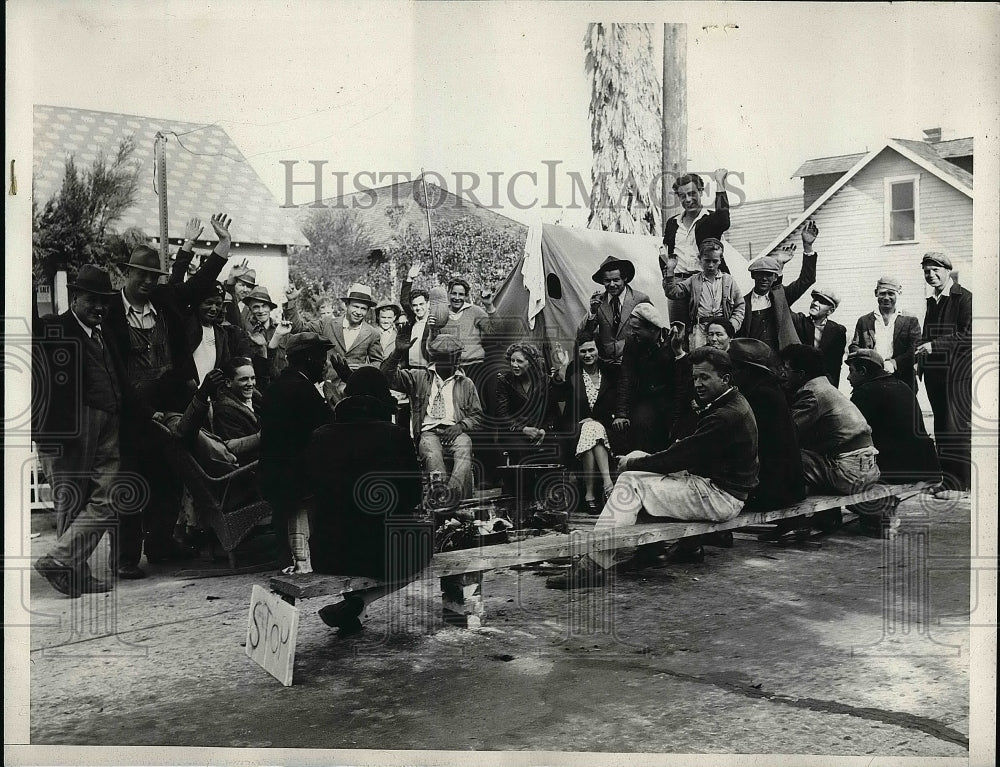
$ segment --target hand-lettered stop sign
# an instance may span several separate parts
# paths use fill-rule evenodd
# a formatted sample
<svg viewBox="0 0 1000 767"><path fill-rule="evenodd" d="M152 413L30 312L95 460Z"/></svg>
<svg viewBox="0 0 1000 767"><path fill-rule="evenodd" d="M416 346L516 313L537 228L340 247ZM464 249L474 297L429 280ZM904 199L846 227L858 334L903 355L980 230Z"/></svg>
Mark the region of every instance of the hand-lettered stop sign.
<svg viewBox="0 0 1000 767"><path fill-rule="evenodd" d="M253 585L251 598L246 643L246 654L285 686L291 686L300 610L258 585Z"/></svg>

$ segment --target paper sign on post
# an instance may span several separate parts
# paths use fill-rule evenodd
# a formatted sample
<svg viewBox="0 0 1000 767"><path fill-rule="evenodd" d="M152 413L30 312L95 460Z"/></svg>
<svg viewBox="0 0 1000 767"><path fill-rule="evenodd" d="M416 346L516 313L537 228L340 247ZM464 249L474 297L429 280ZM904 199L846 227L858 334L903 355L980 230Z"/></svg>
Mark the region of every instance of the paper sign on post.
<svg viewBox="0 0 1000 767"><path fill-rule="evenodd" d="M258 585L253 585L251 598L246 643L246 654L285 686L291 686L300 610Z"/></svg>

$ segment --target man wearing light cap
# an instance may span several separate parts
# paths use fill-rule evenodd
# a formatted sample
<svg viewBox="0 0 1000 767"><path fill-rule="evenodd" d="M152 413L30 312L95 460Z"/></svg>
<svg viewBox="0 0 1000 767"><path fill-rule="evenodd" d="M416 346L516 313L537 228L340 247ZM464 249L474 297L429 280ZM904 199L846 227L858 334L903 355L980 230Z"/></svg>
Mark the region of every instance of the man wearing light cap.
<svg viewBox="0 0 1000 767"><path fill-rule="evenodd" d="M407 357L410 345L418 341L403 334L397 335L393 351L380 367L391 388L408 395L411 406L411 430L426 471L447 484L446 497L435 499L447 504L471 497L473 490L471 433L481 426L483 419L482 406L476 387L459 366L464 346L456 336L442 332L427 344L432 363L426 368L400 369L400 361ZM446 454L454 460L452 470L449 476L445 462Z"/></svg>
<svg viewBox="0 0 1000 767"><path fill-rule="evenodd" d="M918 365L934 415L934 436L944 476L941 491L968 491L971 486L971 457L972 293L953 280L951 259L943 253L931 252L924 255L921 263L925 280L933 292L928 298L921 343L916 350Z"/></svg>
<svg viewBox="0 0 1000 767"><path fill-rule="evenodd" d="M852 338L848 348L851 353L860 349L875 349L884 361L884 369L916 392L917 388L914 373L915 351L921 340L921 330L918 318L904 313L897 309L897 302L902 290L902 283L897 277L883 276L878 280L875 292L878 309L859 318Z"/></svg>
<svg viewBox="0 0 1000 767"><path fill-rule="evenodd" d="M799 337L794 325L790 307L815 283L817 256L812 246L818 235L818 226L810 219L802 228L803 260L799 277L786 287L780 281L785 257L764 256L751 262L748 267L754 282L754 288L745 298L745 309L743 322L737 333L737 337L755 338L766 343L776 352L785 346L799 342ZM794 246L789 246L781 253L790 253Z"/></svg>
<svg viewBox="0 0 1000 767"><path fill-rule="evenodd" d="M691 374L683 347L683 330L679 322L669 327L661 314L652 304L644 303L635 307L629 319L629 334L623 355L621 370L618 380L612 427L609 433L613 451L618 454L638 449L653 453L669 446L671 429L692 398Z"/></svg>
<svg viewBox="0 0 1000 767"><path fill-rule="evenodd" d="M839 295L833 291L825 288L818 288L811 291L812 300L807 313L793 312L792 320L801 343L818 349L823 355L824 365L828 379L835 387L839 387L841 372L846 345L846 327L829 319L840 303Z"/></svg>

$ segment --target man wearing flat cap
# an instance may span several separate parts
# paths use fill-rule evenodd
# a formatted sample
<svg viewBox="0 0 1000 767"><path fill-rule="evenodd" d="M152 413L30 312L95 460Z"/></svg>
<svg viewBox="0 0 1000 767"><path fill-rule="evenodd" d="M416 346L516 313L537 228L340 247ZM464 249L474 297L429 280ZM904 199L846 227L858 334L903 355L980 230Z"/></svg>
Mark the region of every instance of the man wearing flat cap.
<svg viewBox="0 0 1000 767"><path fill-rule="evenodd" d="M148 483L149 501L141 514L122 515L116 556L118 577L141 578L145 573L138 567L143 549L150 563L194 556L198 553L172 537L177 516L181 487L176 477L167 469L151 420L152 413L165 409L159 398L159 381L169 372L179 380L197 380L198 375L186 329L191 315L199 304L216 290L216 281L229 256L231 241L229 217L222 213L212 216L211 224L219 240L212 253L203 260L198 272L183 283L158 284L167 273L161 269L158 252L145 244L135 248L125 269L125 285L112 302L104 322L105 339L123 361L126 378L138 393L138 407L124 406L121 415L121 452L123 469L137 473Z"/></svg>
<svg viewBox="0 0 1000 767"><path fill-rule="evenodd" d="M897 277L883 276L878 280L875 291L877 309L859 318L848 349L852 353L860 349L875 349L884 361L884 370L904 383L915 393L917 389L914 372L915 360L915 351L921 340L921 330L918 318L897 309L897 302L902 290L902 283Z"/></svg>
<svg viewBox="0 0 1000 767"><path fill-rule="evenodd" d="M745 310L742 324L737 333L737 337L750 337L763 341L776 352L785 346L799 342L799 336L794 325L790 307L814 284L816 276L817 256L812 246L818 236L818 226L810 219L803 226L801 233L803 248L803 260L799 277L792 283L786 286L781 283L784 262L790 259L795 245L789 246L773 256L769 255L756 259L747 266L754 281L754 288L745 298Z"/></svg>
<svg viewBox="0 0 1000 767"><path fill-rule="evenodd" d="M928 298L921 342L916 351L918 365L934 415L934 437L943 473L942 491L967 491L971 489L972 313L972 293L953 280L951 259L943 253L931 252L924 255L921 263L925 280L933 290Z"/></svg>
<svg viewBox="0 0 1000 767"><path fill-rule="evenodd" d="M839 386L846 344L846 327L828 318L840 304L840 297L835 291L825 288L818 288L811 291L811 300L808 313L796 312L792 314L792 321L801 343L816 348L822 353L827 377L835 388Z"/></svg>
<svg viewBox="0 0 1000 767"><path fill-rule="evenodd" d="M277 539L288 546L281 551L283 558L301 573L309 570L307 525L303 523L308 515L308 487L304 470L305 450L314 430L320 426L333 422L333 412L315 386L323 379L332 342L313 332L289 334L285 349L288 365L264 392L260 414L261 437L260 458L260 483L263 496L273 507L273 525Z"/></svg>
<svg viewBox="0 0 1000 767"><path fill-rule="evenodd" d="M479 428L483 421L483 412L479 395L472 380L465 376L459 364L464 346L456 336L442 332L427 344L432 363L426 368L400 369L400 361L406 358L411 344L418 340L398 334L392 354L382 363L381 369L391 388L407 395L411 406L411 430L426 471L446 483L450 502L470 498L473 490L471 433ZM445 464L445 455L452 457L453 465L449 475Z"/></svg>
<svg viewBox="0 0 1000 767"><path fill-rule="evenodd" d="M49 553L36 561L34 567L56 590L71 597L109 591L111 586L93 577L87 561L104 533L114 534L117 514L111 498L120 471L119 426L123 400L130 394L122 362L114 346L107 341L105 322L116 296L108 272L98 266L84 265L69 287L70 308L58 316L35 320L33 354L33 386L36 392L32 413L33 437L52 488L58 538Z"/></svg>
<svg viewBox="0 0 1000 767"><path fill-rule="evenodd" d="M589 311L578 330L594 334L597 339L600 358L606 363L617 366L621 364L629 326L629 319L635 307L642 304L651 304L650 298L645 294L632 288L630 282L635 278L635 267L631 261L608 256L592 276L593 281L603 286L603 291L595 291L590 298Z"/></svg>

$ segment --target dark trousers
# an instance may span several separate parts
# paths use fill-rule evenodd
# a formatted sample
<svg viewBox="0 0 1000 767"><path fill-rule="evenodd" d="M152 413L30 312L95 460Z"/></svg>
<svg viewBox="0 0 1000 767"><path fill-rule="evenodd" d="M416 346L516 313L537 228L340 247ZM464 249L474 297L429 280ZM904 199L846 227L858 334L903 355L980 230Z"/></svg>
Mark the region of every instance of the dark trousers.
<svg viewBox="0 0 1000 767"><path fill-rule="evenodd" d="M116 555L118 564L137 566L141 558L144 543L148 555L150 550L158 552L169 550L180 507L183 485L178 476L168 467L161 442L162 437L150 428L141 428L122 440L121 453L123 470L136 474L145 485L148 499L140 512L121 514Z"/></svg>
<svg viewBox="0 0 1000 767"><path fill-rule="evenodd" d="M924 375L924 382L934 418L934 438L945 484L949 489L971 490L971 404L972 394L971 379L951 380L948 371L927 371Z"/></svg>
<svg viewBox="0 0 1000 767"><path fill-rule="evenodd" d="M83 406L79 436L63 446L60 453L41 453L40 458L51 485L56 516L58 539L48 555L79 573L87 573L87 561L104 534L114 532L116 514L114 495L128 489L119 487L119 458L118 415Z"/></svg>

